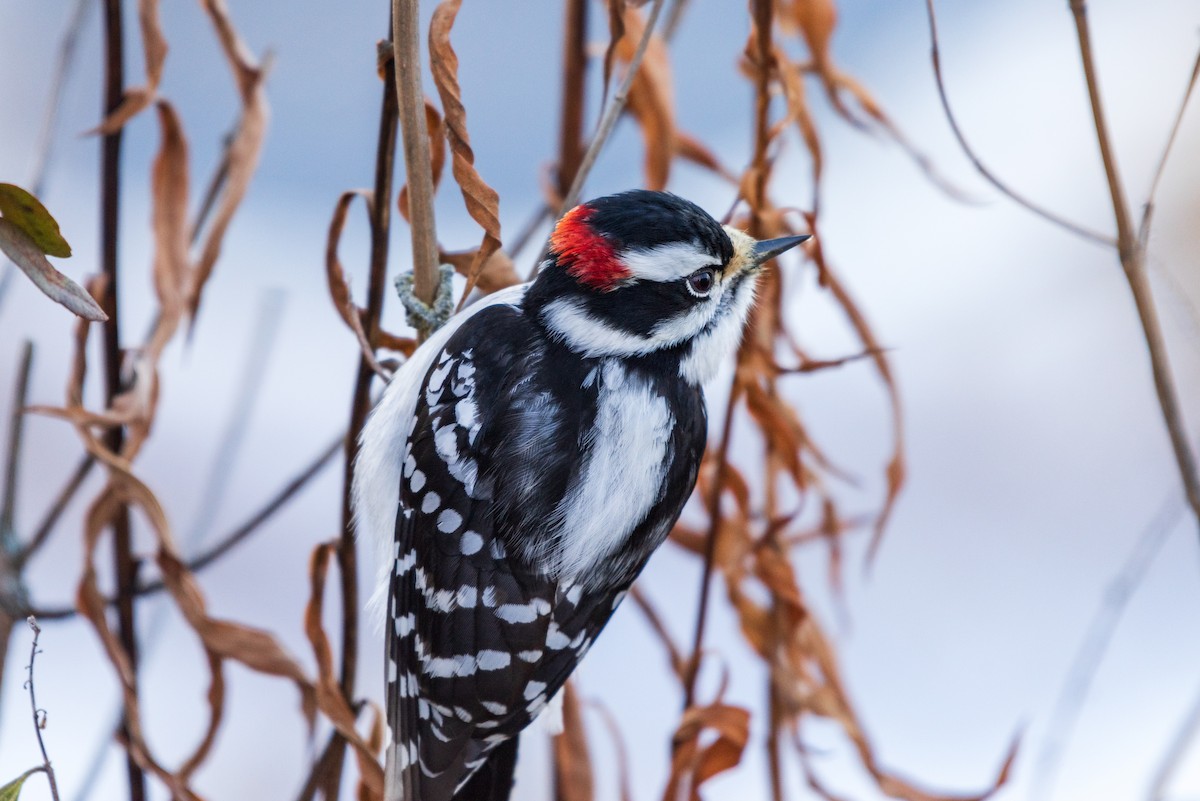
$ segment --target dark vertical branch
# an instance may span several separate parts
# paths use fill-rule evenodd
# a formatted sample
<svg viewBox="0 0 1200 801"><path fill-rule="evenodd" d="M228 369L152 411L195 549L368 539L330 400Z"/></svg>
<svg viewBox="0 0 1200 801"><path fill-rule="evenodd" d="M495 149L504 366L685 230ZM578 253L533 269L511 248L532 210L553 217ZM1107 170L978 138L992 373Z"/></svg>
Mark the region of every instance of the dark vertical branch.
<svg viewBox="0 0 1200 801"><path fill-rule="evenodd" d="M371 408L371 385L374 371L365 357L360 359L345 450L342 520L342 534L337 553L342 593L342 647L340 673L342 691L348 703L353 705L358 652L358 614L360 606L357 579L357 558L352 517L351 492L354 465L359 447L359 436ZM371 236L370 265L364 326L369 341L374 340L378 333L386 281L398 115L395 59L388 59L384 66L385 79L379 123L373 205L370 210ZM340 783L345 743L339 736L331 746L330 759L323 760L325 775L322 780L326 798L336 798ZM415 216L416 202L410 194L410 206Z"/></svg>
<svg viewBox="0 0 1200 801"><path fill-rule="evenodd" d="M118 129L102 138L101 191L102 213L101 224L102 271L106 279L101 305L109 317L104 326L104 361L105 397L109 407L121 388L121 353L119 337L118 290L118 237L122 130ZM127 507L121 505L112 520L119 637L137 673L137 645L134 615L134 595L138 570L132 554L130 520ZM123 59L123 20L120 0L104 0L105 59L105 92L103 110L105 118L120 105L124 90ZM127 754L126 761L131 801L144 801L146 796L144 775L132 755ZM116 426L105 434L105 446L115 453L121 450L123 443L123 430ZM123 738L128 738L127 723L123 718L121 726Z"/></svg>
<svg viewBox="0 0 1200 801"><path fill-rule="evenodd" d="M564 196L569 191L583 157L583 125L586 69L587 65L587 0L567 0L564 41L564 67L561 104L562 108L557 176L559 196Z"/></svg>
<svg viewBox="0 0 1200 801"><path fill-rule="evenodd" d="M686 667L684 709L693 705L696 681L699 669L709 607L717 537L721 526L721 498L728 471L728 456L732 436L734 412L739 399L740 389L735 373L726 407L720 444L716 453L716 464L710 496L708 500L710 523L706 541L698 610L691 655Z"/></svg>
<svg viewBox="0 0 1200 801"><path fill-rule="evenodd" d="M726 479L734 412L741 395L738 372L735 371L727 404L720 445L717 451L712 491L709 500L710 525L706 542L699 604L691 657L687 670L685 685L685 709L692 705L704 638L717 539L721 525L720 502ZM758 199L764 195L767 172L765 168L769 123L768 115L770 96L768 60L771 56L772 5L768 0L750 0L754 21L754 46L758 69L756 89L755 146L753 168L757 168L759 182L755 188L756 197L750 199L752 218L752 234L758 234Z"/></svg>

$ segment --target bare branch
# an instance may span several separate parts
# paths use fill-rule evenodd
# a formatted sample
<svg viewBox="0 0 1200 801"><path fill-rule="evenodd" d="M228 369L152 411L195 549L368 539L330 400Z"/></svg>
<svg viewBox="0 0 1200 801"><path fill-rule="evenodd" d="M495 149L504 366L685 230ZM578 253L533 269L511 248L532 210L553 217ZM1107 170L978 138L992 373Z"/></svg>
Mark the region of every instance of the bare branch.
<svg viewBox="0 0 1200 801"><path fill-rule="evenodd" d="M1154 207L1154 199L1171 150L1180 128L1187 105L1200 73L1200 52L1198 52L1188 84L1165 146L1158 163L1145 204L1138 237L1140 247L1145 248L1148 239L1150 224Z"/></svg>
<svg viewBox="0 0 1200 801"><path fill-rule="evenodd" d="M427 303L432 303L437 289L438 252L434 214L430 148L426 126L419 39L419 0L392 0L392 36L400 126L402 131L412 233L414 292L418 298ZM380 206L389 203L380 197Z"/></svg>
<svg viewBox="0 0 1200 801"><path fill-rule="evenodd" d="M29 382L33 356L33 343L27 340L23 344L12 408L10 414L9 438L7 442L5 475L3 491L0 495L0 548L15 549L15 512L19 465L25 419L24 410L28 403Z"/></svg>
<svg viewBox="0 0 1200 801"><path fill-rule="evenodd" d="M711 494L708 500L710 522L705 544L704 559L697 616L690 656L686 665L684 710L693 705L695 688L703 646L716 552L716 542L721 526L721 495L725 487L735 408L740 398L740 388L735 371L725 413L720 444L716 453L716 465Z"/></svg>
<svg viewBox="0 0 1200 801"><path fill-rule="evenodd" d="M1050 716L1041 752L1034 767L1029 796L1030 801L1040 801L1051 798L1061 761L1088 696L1095 675L1106 654L1114 632L1128 604L1186 508L1182 498L1173 491L1161 504L1154 516L1141 533L1118 574L1112 578L1102 593L1100 606L1095 611L1064 680Z"/></svg>
<svg viewBox="0 0 1200 801"><path fill-rule="evenodd" d="M289 501L343 449L346 438L344 433L338 435L308 466L286 484L266 504L243 523L228 533L213 545L186 563L189 572L199 572L221 558L255 533L277 512ZM60 620L72 617L76 614L76 609L68 607L31 610L41 620ZM155 594L165 589L160 579L138 586L134 593L139 596ZM114 599L108 599L107 604L115 603Z"/></svg>
<svg viewBox="0 0 1200 801"><path fill-rule="evenodd" d="M39 197L43 194L54 143L54 135L66 80L72 68L79 38L91 4L86 0L75 0L59 46L59 52L47 98L47 103L30 183L32 194Z"/></svg>
<svg viewBox="0 0 1200 801"><path fill-rule="evenodd" d="M29 541L22 549L14 561L18 566L23 565L42 547L57 523L68 504L74 497L95 464L95 457L88 453L79 463L65 485L49 508Z"/></svg>
<svg viewBox="0 0 1200 801"><path fill-rule="evenodd" d="M1165 801L1169 782L1173 778L1190 749L1192 743L1200 732L1200 694L1190 706L1189 711L1174 735L1162 761L1155 771L1148 795L1149 801Z"/></svg>
<svg viewBox="0 0 1200 801"><path fill-rule="evenodd" d="M46 727L46 712L38 708L36 701L34 681L34 664L38 649L38 643L41 631L34 616L29 616L26 621L34 633L31 649L30 659L28 669L29 676L26 684L29 694L36 736L43 759L43 767L47 776L50 787L51 795L54 801L59 801L59 797L55 774L48 756L41 732Z"/></svg>
<svg viewBox="0 0 1200 801"><path fill-rule="evenodd" d="M648 17L643 35L639 42L620 86L605 110L596 132L580 163L569 190L564 197L557 216L561 216L578 202L583 186L600 153L611 133L627 102L630 89L635 78L650 40L654 32L659 15L663 5L663 0L654 0Z"/></svg>
<svg viewBox="0 0 1200 801"><path fill-rule="evenodd" d="M1116 242L1109 236L1095 232L1068 220L1042 207L1015 191L985 166L967 141L950 106L941 70L934 0L926 0L931 40L931 58L937 87L942 106L952 130L961 148L978 172L1000 192L1036 215L1087 240L1110 247L1116 246Z"/></svg>
<svg viewBox="0 0 1200 801"><path fill-rule="evenodd" d="M1136 306L1150 358L1155 387L1185 493L1196 519L1200 524L1200 475L1187 435L1165 341L1154 300L1145 261L1145 251L1139 245L1118 172L1102 105L1087 19L1085 0L1070 0L1098 143L1109 187L1118 233L1118 254Z"/></svg>

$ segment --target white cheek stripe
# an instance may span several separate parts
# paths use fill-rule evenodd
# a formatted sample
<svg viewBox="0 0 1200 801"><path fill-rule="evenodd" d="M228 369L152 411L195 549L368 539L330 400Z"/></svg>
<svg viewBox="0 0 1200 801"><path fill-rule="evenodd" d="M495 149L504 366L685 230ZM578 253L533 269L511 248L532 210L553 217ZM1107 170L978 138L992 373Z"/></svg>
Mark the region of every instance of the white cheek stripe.
<svg viewBox="0 0 1200 801"><path fill-rule="evenodd" d="M645 249L635 249L621 255L621 260L634 276L638 279L662 282L677 280L707 266L717 266L718 259L700 248L696 243L684 242L672 242Z"/></svg>
<svg viewBox="0 0 1200 801"><path fill-rule="evenodd" d="M588 358L640 356L676 345L696 335L708 325L718 307L722 290L719 286L714 288L712 296L683 315L666 320L655 327L648 337L616 329L586 310L581 302L569 299L559 299L547 304L543 312L544 323L572 349Z"/></svg>

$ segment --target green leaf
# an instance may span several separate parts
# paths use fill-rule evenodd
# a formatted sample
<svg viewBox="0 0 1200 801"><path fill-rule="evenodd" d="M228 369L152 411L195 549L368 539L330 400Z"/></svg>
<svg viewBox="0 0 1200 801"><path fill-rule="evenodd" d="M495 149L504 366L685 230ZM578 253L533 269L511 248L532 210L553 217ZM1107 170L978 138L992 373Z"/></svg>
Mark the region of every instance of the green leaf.
<svg viewBox="0 0 1200 801"><path fill-rule="evenodd" d="M71 256L71 248L60 232L58 223L37 198L28 192L12 184L0 183L0 215L25 232L41 250L45 254L63 258Z"/></svg>
<svg viewBox="0 0 1200 801"><path fill-rule="evenodd" d="M7 784L0 788L0 801L17 801L22 787L26 780L34 773L43 770L39 767L35 767L27 771L15 780Z"/></svg>

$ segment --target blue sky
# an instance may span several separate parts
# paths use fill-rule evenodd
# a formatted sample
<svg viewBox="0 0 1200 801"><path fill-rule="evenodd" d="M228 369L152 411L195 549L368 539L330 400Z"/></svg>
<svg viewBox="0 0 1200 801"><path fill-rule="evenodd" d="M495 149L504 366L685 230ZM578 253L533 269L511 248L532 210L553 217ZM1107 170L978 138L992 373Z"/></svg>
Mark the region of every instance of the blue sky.
<svg viewBox="0 0 1200 801"><path fill-rule="evenodd" d="M969 792L987 785L1014 734L1023 733L1022 754L1006 799L1026 798L1054 699L1105 587L1177 484L1134 313L1114 256L1017 210L978 178L953 143L933 86L922 2L847 4L833 49L843 68L863 80L917 147L976 202L956 203L930 184L894 145L841 124L816 100L827 156L822 243L890 350L902 394L908 433L909 480L880 554L869 575L851 562L842 614L826 587L824 551L800 550L795 557L809 599L837 639L847 684L885 765L929 787ZM213 533L229 529L322 447L347 421L356 347L327 300L322 270L325 230L338 193L371 182L380 83L374 77L375 42L387 28L383 3L301 4L231 2L233 16L255 52L273 51L271 127L261 168L228 239L189 350L176 346L166 354L159 424L139 464L182 533L206 518ZM941 3L943 63L958 118L987 163L1031 196L1087 225L1108 230L1111 218L1066 3ZM1196 525L1179 516L1118 628L1055 785L1057 801L1140 797L1184 711L1200 689ZM478 167L500 193L504 231L514 233L539 201L540 172L555 152L560 9L465 3L454 34ZM1133 203L1142 199L1196 54L1197 10L1192 2L1094 3L1091 13L1112 132ZM295 653L307 654L299 618L310 547L336 534L340 471L333 467L249 545L201 577L215 612L272 628ZM603 698L626 732L638 800L659 796L679 700L666 671L645 671L661 654L635 609L625 608L593 649L579 676L585 696ZM680 122L738 168L748 158L750 93L734 69L747 29L742 6L695 0L678 38L673 67ZM198 786L211 798L268 797L287 796L307 753L291 687L231 668L230 719ZM1194 412L1200 371L1196 331L1197 112L1189 111L1161 191L1150 260L1186 412ZM39 667L39 701L51 711L48 743L67 797L74 797L96 741L103 740L115 687L90 629L75 623L47 627ZM888 445L884 394L865 364L788 382L784 389L828 452L860 480L843 491L847 509L869 511L878 500ZM66 0L0 0L0 181L27 182ZM77 254L59 265L76 278L97 270L97 144L77 134L96 124L99 99L98 19L89 18L66 94L45 196ZM199 192L237 107L199 5L178 2L162 9L170 52L162 92L179 107L192 147L194 192ZM187 754L204 712L195 644L170 617L146 669L147 726L169 760ZM20 279L0 304L0 387L10 385L23 336L37 342L34 402L58 402L66 376L71 321ZM146 114L127 128L122 229L126 339L139 336L150 316L147 168L158 134ZM279 331L221 509L198 509L264 292L283 290ZM74 435L61 422L31 421L19 520L31 526L79 453ZM832 357L855 347L843 320L808 271L794 263L792 311L809 350ZM0 698L0 778L35 762L19 675L25 642L19 634ZM667 547L646 570L646 588L679 634L690 630L697 573L693 562ZM35 594L43 604L69 602L79 566L77 505L65 530L32 567ZM877 797L835 729L818 724L807 732L824 780L857 800ZM624 124L584 194L603 194L638 182L641 156L638 132ZM728 613L716 614L710 639L736 668L731 698L758 705L764 690ZM437 201L443 243L466 248L479 238L449 181ZM712 783L713 798L765 798L765 768L756 751L741 770ZM719 214L729 205L729 189L682 167L669 187ZM773 185L779 199L799 205L809 198L807 163L794 142ZM517 797L541 800L546 742L529 735ZM366 226L356 211L341 250L360 290L365 280ZM1170 787L1170 799L1200 797L1200 747L1194 748ZM365 645L360 686L379 689L378 645ZM93 799L118 793L117 761L111 759ZM599 726L592 734L600 761L614 758ZM408 243L400 231L392 241L395 270Z"/></svg>

